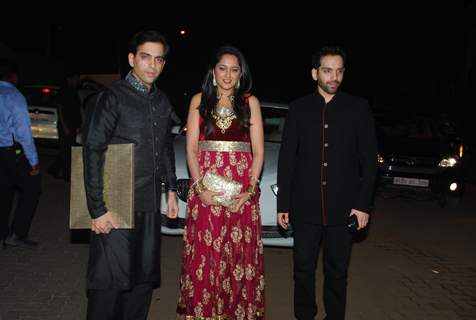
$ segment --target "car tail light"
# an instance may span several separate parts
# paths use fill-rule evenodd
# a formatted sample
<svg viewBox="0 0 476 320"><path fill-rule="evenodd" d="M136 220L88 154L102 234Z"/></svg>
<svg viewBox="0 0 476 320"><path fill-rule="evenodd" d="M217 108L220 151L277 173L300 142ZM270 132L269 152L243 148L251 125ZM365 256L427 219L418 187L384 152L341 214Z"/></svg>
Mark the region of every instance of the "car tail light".
<svg viewBox="0 0 476 320"><path fill-rule="evenodd" d="M51 93L51 89L46 87L41 89L42 93L47 94Z"/></svg>

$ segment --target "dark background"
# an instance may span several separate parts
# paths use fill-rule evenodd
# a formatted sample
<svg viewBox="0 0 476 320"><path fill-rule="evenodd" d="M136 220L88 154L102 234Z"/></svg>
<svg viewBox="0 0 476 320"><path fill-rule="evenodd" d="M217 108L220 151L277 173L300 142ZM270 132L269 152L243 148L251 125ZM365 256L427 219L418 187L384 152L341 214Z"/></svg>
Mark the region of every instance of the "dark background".
<svg viewBox="0 0 476 320"><path fill-rule="evenodd" d="M350 4L337 3L329 4L294 1L283 5L242 1L228 5L206 2L193 5L183 1L176 1L171 5L139 3L129 3L126 9L111 8L105 11L72 3L69 8L43 8L1 18L1 31L0 46L19 61L23 83L59 83L65 70L75 70L80 73L127 73L127 41L134 32L146 28L156 28L166 36L172 48L165 68L158 85L166 91L174 102L179 114L184 115L190 95L198 91L212 54L220 45L231 44L243 51L251 67L254 83L252 91L262 101L288 102L299 96L314 91L316 85L310 77L311 53L324 44L340 44L349 55L342 90L367 98L374 109L394 109L449 114L469 134L475 118L476 84L474 68L476 53L476 16L474 0L466 0L440 4L423 4L401 1L390 1L377 4L367 1ZM185 36L180 35L181 28L187 31Z"/></svg>

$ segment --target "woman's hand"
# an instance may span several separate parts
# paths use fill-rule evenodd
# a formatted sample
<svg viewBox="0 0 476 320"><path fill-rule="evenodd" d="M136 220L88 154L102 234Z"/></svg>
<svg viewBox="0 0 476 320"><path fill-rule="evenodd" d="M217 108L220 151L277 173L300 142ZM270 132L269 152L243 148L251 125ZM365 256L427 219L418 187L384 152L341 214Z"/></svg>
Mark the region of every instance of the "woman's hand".
<svg viewBox="0 0 476 320"><path fill-rule="evenodd" d="M200 200L205 204L208 206L215 205L213 206L220 205L215 201L214 196L219 196L224 194L221 192L214 192L207 190L203 190L199 195Z"/></svg>
<svg viewBox="0 0 476 320"><path fill-rule="evenodd" d="M238 212L241 208L243 204L251 198L251 194L249 192L245 192L232 197L235 199L235 205L232 207L230 209L231 212Z"/></svg>

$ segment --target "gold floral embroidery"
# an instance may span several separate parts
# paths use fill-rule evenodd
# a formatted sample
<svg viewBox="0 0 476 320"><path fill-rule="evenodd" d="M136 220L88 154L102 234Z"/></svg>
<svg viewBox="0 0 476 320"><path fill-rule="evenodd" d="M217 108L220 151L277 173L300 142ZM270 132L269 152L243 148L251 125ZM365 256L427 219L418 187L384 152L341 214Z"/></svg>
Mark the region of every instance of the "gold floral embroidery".
<svg viewBox="0 0 476 320"><path fill-rule="evenodd" d="M224 301L222 298L219 298L217 302L217 310L218 312L216 313L221 314L223 313Z"/></svg>
<svg viewBox="0 0 476 320"><path fill-rule="evenodd" d="M206 151L208 152L205 152L205 155L203 167L205 168L209 168L210 166L211 161L211 157L210 152Z"/></svg>
<svg viewBox="0 0 476 320"><path fill-rule="evenodd" d="M211 211L214 216L218 217L220 216L222 211L222 207L220 206L211 206Z"/></svg>
<svg viewBox="0 0 476 320"><path fill-rule="evenodd" d="M247 314L248 312L248 320L255 320L256 318L257 313L256 312L256 306L251 303L248 303Z"/></svg>
<svg viewBox="0 0 476 320"><path fill-rule="evenodd" d="M240 227L239 226L235 226L232 228L231 235L232 241L235 243L239 243L241 241L242 237L242 232Z"/></svg>
<svg viewBox="0 0 476 320"><path fill-rule="evenodd" d="M233 179L233 174L231 169L230 166L226 166L228 167L225 167L224 171L224 175L230 179L234 180Z"/></svg>
<svg viewBox="0 0 476 320"><path fill-rule="evenodd" d="M205 289L203 289L202 296L202 301L204 305L207 305L209 303L211 296L211 294Z"/></svg>
<svg viewBox="0 0 476 320"><path fill-rule="evenodd" d="M229 162L231 166L236 166L237 162L236 158L236 154L233 150L232 152L229 152Z"/></svg>
<svg viewBox="0 0 476 320"><path fill-rule="evenodd" d="M251 243L252 234L250 226L246 226L245 231L245 242L247 243Z"/></svg>
<svg viewBox="0 0 476 320"><path fill-rule="evenodd" d="M258 239L258 251L260 255L263 255L263 243L262 239Z"/></svg>
<svg viewBox="0 0 476 320"><path fill-rule="evenodd" d="M189 275L187 275L185 279L185 289L188 293L188 297L193 297L194 295L194 288L193 284Z"/></svg>
<svg viewBox="0 0 476 320"><path fill-rule="evenodd" d="M223 166L224 164L223 158L223 154L221 152L217 152L216 155L215 164L217 168L219 168Z"/></svg>
<svg viewBox="0 0 476 320"><path fill-rule="evenodd" d="M203 279L203 269L205 265L206 260L205 256L201 255L201 261L202 261L196 271L196 276L199 281L202 281Z"/></svg>
<svg viewBox="0 0 476 320"><path fill-rule="evenodd" d="M213 247L216 252L220 252L221 251L222 239L223 238L220 237L216 238L213 242Z"/></svg>
<svg viewBox="0 0 476 320"><path fill-rule="evenodd" d="M221 260L219 264L219 275L222 276L225 274L226 268L227 265L225 261Z"/></svg>
<svg viewBox="0 0 476 320"><path fill-rule="evenodd" d="M230 244L229 242L226 242L224 247L224 251L227 256L230 256L231 255L231 251Z"/></svg>
<svg viewBox="0 0 476 320"><path fill-rule="evenodd" d="M194 221L196 221L198 217L198 204L196 204L193 208L191 214L192 217Z"/></svg>
<svg viewBox="0 0 476 320"><path fill-rule="evenodd" d="M233 270L233 275L236 281L241 281L242 277L243 279L244 272L243 267L241 265L237 264L235 267L234 272Z"/></svg>
<svg viewBox="0 0 476 320"><path fill-rule="evenodd" d="M227 231L227 227L226 225L222 225L220 233L221 237L224 237L225 236Z"/></svg>
<svg viewBox="0 0 476 320"><path fill-rule="evenodd" d="M248 300L247 290L246 287L243 287L241 291L241 293L242 299L246 301L247 300Z"/></svg>
<svg viewBox="0 0 476 320"><path fill-rule="evenodd" d="M256 209L256 205L251 205L251 219L253 222L257 221L259 217L258 214L258 210Z"/></svg>
<svg viewBox="0 0 476 320"><path fill-rule="evenodd" d="M206 245L209 246L211 246L212 242L212 236L211 232L207 229L205 232L204 240Z"/></svg>
<svg viewBox="0 0 476 320"><path fill-rule="evenodd" d="M255 276L255 268L250 264L249 263L246 267L246 269L245 276L247 280L252 280Z"/></svg>
<svg viewBox="0 0 476 320"><path fill-rule="evenodd" d="M231 288L230 282L230 278L226 278L225 280L224 278L223 285L222 284L223 288L223 289L226 294L230 294Z"/></svg>
<svg viewBox="0 0 476 320"><path fill-rule="evenodd" d="M203 317L203 306L201 302L200 302L195 306L194 311L196 317Z"/></svg>
<svg viewBox="0 0 476 320"><path fill-rule="evenodd" d="M245 311L242 305L240 305L242 304L238 305L236 311L235 310L235 315L237 320L244 320L245 315Z"/></svg>
<svg viewBox="0 0 476 320"><path fill-rule="evenodd" d="M243 178L244 172L248 167L248 163L246 159L242 153L241 157L240 162L239 160L237 167L236 165L238 175Z"/></svg>

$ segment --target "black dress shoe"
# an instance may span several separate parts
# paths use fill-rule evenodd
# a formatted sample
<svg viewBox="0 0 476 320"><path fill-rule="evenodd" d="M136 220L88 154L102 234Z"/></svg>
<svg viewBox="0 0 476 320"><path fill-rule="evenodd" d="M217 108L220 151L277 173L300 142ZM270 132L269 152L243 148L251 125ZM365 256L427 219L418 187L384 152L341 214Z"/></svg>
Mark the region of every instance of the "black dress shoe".
<svg viewBox="0 0 476 320"><path fill-rule="evenodd" d="M13 234L4 239L4 246L20 247L27 248L36 248L38 244L36 241L31 240L26 237L18 237L17 235Z"/></svg>

